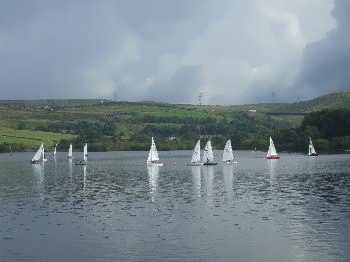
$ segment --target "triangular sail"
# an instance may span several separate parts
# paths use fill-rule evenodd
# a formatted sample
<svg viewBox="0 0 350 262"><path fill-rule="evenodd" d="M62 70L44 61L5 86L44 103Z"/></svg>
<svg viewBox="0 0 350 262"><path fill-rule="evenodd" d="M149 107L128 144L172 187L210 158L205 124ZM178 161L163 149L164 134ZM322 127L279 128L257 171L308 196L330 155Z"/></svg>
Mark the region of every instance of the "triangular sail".
<svg viewBox="0 0 350 262"><path fill-rule="evenodd" d="M57 143L54 148L54 152L53 153L55 157L57 153Z"/></svg>
<svg viewBox="0 0 350 262"><path fill-rule="evenodd" d="M38 161L40 160L42 156L43 144L41 144L39 148L35 154L34 155L32 159L33 162Z"/></svg>
<svg viewBox="0 0 350 262"><path fill-rule="evenodd" d="M311 138L309 138L309 153L307 154L312 155L316 155L317 154L313 145Z"/></svg>
<svg viewBox="0 0 350 262"><path fill-rule="evenodd" d="M83 155L84 153L83 157L84 161L87 161L87 155L88 157L87 148L87 142L84 146L84 151Z"/></svg>
<svg viewBox="0 0 350 262"><path fill-rule="evenodd" d="M200 145L200 140L198 140L195 146L192 157L191 162L192 163L197 163L201 161L200 156L200 150L201 152Z"/></svg>
<svg viewBox="0 0 350 262"><path fill-rule="evenodd" d="M72 148L72 144L70 144L68 152L68 158L72 158L73 149Z"/></svg>
<svg viewBox="0 0 350 262"><path fill-rule="evenodd" d="M45 159L45 152L44 147L42 144L42 149L41 153L42 157L41 158L43 162Z"/></svg>
<svg viewBox="0 0 350 262"><path fill-rule="evenodd" d="M212 141L208 140L205 147L203 154L203 161L206 162L213 162L214 160L214 156L212 148L211 142Z"/></svg>
<svg viewBox="0 0 350 262"><path fill-rule="evenodd" d="M272 138L270 136L270 143L269 148L267 153L267 157L276 156L278 155L275 148Z"/></svg>
<svg viewBox="0 0 350 262"><path fill-rule="evenodd" d="M152 136L152 141L148 157L147 162L148 160L148 162L159 161L159 158L155 142L153 137Z"/></svg>
<svg viewBox="0 0 350 262"><path fill-rule="evenodd" d="M223 159L221 159L225 162L229 161L233 161L234 158L232 148L231 141L230 139L226 142L223 154Z"/></svg>

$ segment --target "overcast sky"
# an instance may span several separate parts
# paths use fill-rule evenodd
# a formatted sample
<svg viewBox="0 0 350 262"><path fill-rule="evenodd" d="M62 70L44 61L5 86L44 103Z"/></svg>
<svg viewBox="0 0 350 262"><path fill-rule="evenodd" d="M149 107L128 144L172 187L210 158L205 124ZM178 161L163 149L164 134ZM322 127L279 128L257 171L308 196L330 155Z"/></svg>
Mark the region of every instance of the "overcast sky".
<svg viewBox="0 0 350 262"><path fill-rule="evenodd" d="M56 0L1 0L0 7L0 99L65 98L113 98L132 101L151 100L178 103L197 103L198 93L204 92L204 102L208 104L231 104L276 101L293 101L341 90L350 90L350 0L152 0Z"/></svg>

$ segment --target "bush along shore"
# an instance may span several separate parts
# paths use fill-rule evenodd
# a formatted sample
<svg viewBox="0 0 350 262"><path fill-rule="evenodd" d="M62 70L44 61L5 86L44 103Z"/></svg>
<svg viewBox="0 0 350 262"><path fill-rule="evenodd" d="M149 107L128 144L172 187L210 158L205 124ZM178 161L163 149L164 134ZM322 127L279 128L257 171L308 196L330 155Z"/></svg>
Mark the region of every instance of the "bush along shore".
<svg viewBox="0 0 350 262"><path fill-rule="evenodd" d="M193 148L197 139L201 138L203 142L210 137L215 149L222 149L226 140L231 138L233 150L267 150L269 136L273 137L276 146L279 151L298 152L306 152L310 136L313 141L314 145L319 152L343 152L350 149L350 109L324 109L319 111L294 114L289 111L282 113L272 112L276 105L237 106L209 106L175 105L155 103L137 103L88 100L40 100L31 102L25 101L13 101L0 103L0 152L35 151L41 143L45 143L45 147L49 152L58 143L58 151L67 151L69 144L73 143L74 149L81 148L84 143L89 143L89 151L148 150L151 136L156 137L159 150L188 150ZM282 105L278 104L277 110L281 110ZM318 103L316 108L322 108ZM290 110L300 109L299 104L298 107ZM315 102L310 103L315 107ZM303 103L304 108L309 108ZM248 108L260 108L257 110Z"/></svg>

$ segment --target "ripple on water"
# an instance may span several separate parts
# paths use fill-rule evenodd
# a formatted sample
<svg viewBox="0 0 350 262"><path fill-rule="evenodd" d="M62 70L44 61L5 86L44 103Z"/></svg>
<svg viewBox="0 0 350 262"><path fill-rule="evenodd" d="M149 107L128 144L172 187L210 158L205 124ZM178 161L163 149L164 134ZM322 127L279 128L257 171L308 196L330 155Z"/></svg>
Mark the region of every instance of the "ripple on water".
<svg viewBox="0 0 350 262"><path fill-rule="evenodd" d="M144 165L144 152L127 152L92 154L88 166L84 169L74 166L70 167L65 159L58 159L55 166L52 162L47 162L44 168L34 168L25 161L9 162L0 166L0 260L9 261L23 258L27 261L37 261L43 258L28 243L41 247L41 254L57 254L53 247L62 246L73 261L80 261L116 258L127 261L143 260L162 261L176 260L189 261L227 261L234 257L239 261L261 261L262 257L267 261L302 260L302 255L309 261L345 261L350 259L347 250L350 243L350 163L345 156L325 156L313 162L300 155L284 155L279 162L271 163L249 152L239 152L239 164L229 169L221 166L191 168L184 166L191 152L161 152L166 166L157 170L148 170ZM62 255L52 256L53 261L62 261ZM168 165L176 160L176 167Z"/></svg>

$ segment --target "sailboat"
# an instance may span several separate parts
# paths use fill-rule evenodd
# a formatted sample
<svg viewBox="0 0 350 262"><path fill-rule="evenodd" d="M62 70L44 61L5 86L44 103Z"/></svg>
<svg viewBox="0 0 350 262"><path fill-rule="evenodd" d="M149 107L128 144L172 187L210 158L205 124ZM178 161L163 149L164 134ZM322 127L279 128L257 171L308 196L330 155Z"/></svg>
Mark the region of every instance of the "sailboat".
<svg viewBox="0 0 350 262"><path fill-rule="evenodd" d="M309 143L308 152L308 156L318 156L317 152L316 152L314 147L312 141L311 137L309 137Z"/></svg>
<svg viewBox="0 0 350 262"><path fill-rule="evenodd" d="M201 151L200 144L200 140L198 140L193 151L192 158L190 163L187 164L190 166L200 166L204 164L201 161L201 157L200 155Z"/></svg>
<svg viewBox="0 0 350 262"><path fill-rule="evenodd" d="M56 156L57 152L57 145L56 143L54 149L53 153L54 157Z"/></svg>
<svg viewBox="0 0 350 262"><path fill-rule="evenodd" d="M160 160L158 154L155 142L153 137L152 136L152 141L150 149L147 160L147 165L164 166L162 165L164 164L159 161Z"/></svg>
<svg viewBox="0 0 350 262"><path fill-rule="evenodd" d="M88 157L87 148L87 143L85 143L83 150L83 159L76 162L75 164L78 165L87 165L87 155Z"/></svg>
<svg viewBox="0 0 350 262"><path fill-rule="evenodd" d="M266 158L269 159L275 160L280 159L280 158L277 153L272 139L270 135L270 143L269 148L267 153Z"/></svg>
<svg viewBox="0 0 350 262"><path fill-rule="evenodd" d="M84 153L84 160L87 161L88 154L87 149L87 143L85 143L83 151Z"/></svg>
<svg viewBox="0 0 350 262"><path fill-rule="evenodd" d="M212 141L208 140L205 147L203 154L203 165L217 165L217 162L215 162L211 142Z"/></svg>
<svg viewBox="0 0 350 262"><path fill-rule="evenodd" d="M73 150L72 145L73 144L70 144L67 157L68 159L72 159Z"/></svg>
<svg viewBox="0 0 350 262"><path fill-rule="evenodd" d="M45 153L44 146L42 143L39 148L34 155L31 161L32 164L36 164L47 161L46 156L45 158Z"/></svg>
<svg viewBox="0 0 350 262"><path fill-rule="evenodd" d="M230 139L228 140L227 141L225 145L223 154L222 161L227 164L232 164L234 158L232 148L231 141Z"/></svg>
<svg viewBox="0 0 350 262"><path fill-rule="evenodd" d="M74 163L77 165L83 166L87 165L87 155L88 157L87 150L87 144L84 145L83 155L83 159L76 162Z"/></svg>

